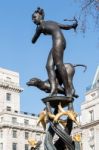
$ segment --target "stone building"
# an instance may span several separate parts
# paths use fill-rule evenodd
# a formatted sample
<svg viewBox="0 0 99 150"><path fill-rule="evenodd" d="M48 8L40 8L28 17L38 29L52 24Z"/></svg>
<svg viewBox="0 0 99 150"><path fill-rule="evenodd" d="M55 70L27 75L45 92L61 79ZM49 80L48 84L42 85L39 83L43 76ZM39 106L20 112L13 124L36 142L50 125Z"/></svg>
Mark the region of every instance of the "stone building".
<svg viewBox="0 0 99 150"><path fill-rule="evenodd" d="M83 150L98 150L99 148L99 65L97 69L92 83L90 87L88 87L86 92L85 95L85 100L81 106L81 115L82 119L81 123L82 135L82 144Z"/></svg>
<svg viewBox="0 0 99 150"><path fill-rule="evenodd" d="M95 74L92 84L87 88L86 87L85 99L81 105L81 112L80 119L81 127L79 128L76 126L75 125L72 133L74 135L78 133L80 133L81 137L80 150L98 150L99 148L99 65L98 67Z"/></svg>
<svg viewBox="0 0 99 150"><path fill-rule="evenodd" d="M44 134L45 134L41 126L36 126L38 118L35 114L30 114L26 112L21 112L20 109L20 93L24 90L20 87L19 80L19 73L7 70L7 69L0 68L0 150L29 150L30 148L28 141L29 138L33 138L37 140L43 140L44 138ZM40 147L40 150L43 150L43 142Z"/></svg>

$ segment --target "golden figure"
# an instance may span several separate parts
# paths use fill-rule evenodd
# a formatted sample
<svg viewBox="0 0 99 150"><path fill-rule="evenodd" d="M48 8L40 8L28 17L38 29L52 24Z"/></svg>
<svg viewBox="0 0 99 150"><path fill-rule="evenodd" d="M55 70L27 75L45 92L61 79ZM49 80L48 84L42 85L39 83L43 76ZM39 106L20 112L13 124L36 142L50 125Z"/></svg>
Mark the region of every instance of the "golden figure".
<svg viewBox="0 0 99 150"><path fill-rule="evenodd" d="M44 110L39 114L39 118L37 124L38 125L41 123L43 127L44 131L46 129L47 117L47 115L46 110Z"/></svg>
<svg viewBox="0 0 99 150"><path fill-rule="evenodd" d="M49 112L46 111L48 110L43 110L39 115L38 123L36 124L39 125L41 123L45 131L46 127L46 126L48 118L52 119L54 121L52 122L57 122L61 124L61 126L62 124L64 128L65 127L67 123L66 120L64 120L60 119L61 116L66 115L67 116L79 126L80 124L77 120L77 113L73 112L75 111L69 110L65 111L62 107L60 103L58 106L58 113L55 115Z"/></svg>
<svg viewBox="0 0 99 150"><path fill-rule="evenodd" d="M40 141L38 141L34 139L28 139L28 142L31 147L31 149L35 149L34 150L38 147L39 147L42 142Z"/></svg>
<svg viewBox="0 0 99 150"><path fill-rule="evenodd" d="M53 114L49 112L48 112L45 110L43 111L39 114L39 118L37 124L38 126L41 122L41 126L42 124L44 131L46 128L47 121L48 119L47 120L48 117L53 120L55 120L53 119L57 116ZM59 123L63 125L65 127L67 123L66 120L59 119L58 122Z"/></svg>
<svg viewBox="0 0 99 150"><path fill-rule="evenodd" d="M81 140L81 134L77 134L72 137L73 141L78 142L82 141Z"/></svg>
<svg viewBox="0 0 99 150"><path fill-rule="evenodd" d="M65 111L62 107L60 103L58 106L59 112L60 113L57 113L54 119L54 122L58 122L59 118L64 115L66 115L67 116L79 126L80 125L78 121L77 120L77 113L73 112L75 111L69 110Z"/></svg>
<svg viewBox="0 0 99 150"><path fill-rule="evenodd" d="M38 142L34 139L28 139L28 143L29 143L31 147L36 148Z"/></svg>

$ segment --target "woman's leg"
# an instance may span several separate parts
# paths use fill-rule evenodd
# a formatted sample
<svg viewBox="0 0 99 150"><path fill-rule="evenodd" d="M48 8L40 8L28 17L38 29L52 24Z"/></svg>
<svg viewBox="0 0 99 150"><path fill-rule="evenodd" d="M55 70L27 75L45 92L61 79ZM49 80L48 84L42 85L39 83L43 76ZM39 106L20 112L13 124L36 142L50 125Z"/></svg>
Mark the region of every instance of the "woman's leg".
<svg viewBox="0 0 99 150"><path fill-rule="evenodd" d="M56 92L56 79L55 68L53 59L52 54L52 50L51 50L48 56L46 67L48 75L51 88L51 95L54 95Z"/></svg>
<svg viewBox="0 0 99 150"><path fill-rule="evenodd" d="M64 50L61 50L57 48L58 49L53 49L52 53L53 55L53 59L57 69L61 77L64 87L65 91L65 95L68 97L72 97L72 94L70 86L68 82L68 75L65 67L63 63L63 54Z"/></svg>

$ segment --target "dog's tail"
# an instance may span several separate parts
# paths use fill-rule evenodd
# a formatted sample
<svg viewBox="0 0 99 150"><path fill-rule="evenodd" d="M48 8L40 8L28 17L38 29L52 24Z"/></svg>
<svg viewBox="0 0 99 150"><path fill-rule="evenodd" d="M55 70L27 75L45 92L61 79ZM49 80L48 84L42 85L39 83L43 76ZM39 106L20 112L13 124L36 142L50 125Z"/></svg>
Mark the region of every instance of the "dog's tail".
<svg viewBox="0 0 99 150"><path fill-rule="evenodd" d="M79 66L84 67L84 73L87 69L87 66L82 64L76 64L72 66L77 67Z"/></svg>

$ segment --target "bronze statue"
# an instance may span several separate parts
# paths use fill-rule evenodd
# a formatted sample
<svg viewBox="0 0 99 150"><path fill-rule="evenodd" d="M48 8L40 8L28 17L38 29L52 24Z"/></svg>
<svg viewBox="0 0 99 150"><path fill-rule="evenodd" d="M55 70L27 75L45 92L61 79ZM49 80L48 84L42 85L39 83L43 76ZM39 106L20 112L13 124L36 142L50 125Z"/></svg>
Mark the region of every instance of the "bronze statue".
<svg viewBox="0 0 99 150"><path fill-rule="evenodd" d="M42 33L45 35L50 35L52 38L52 47L49 53L46 66L47 71L48 75L48 79L44 81L41 80L37 78L33 78L28 81L27 84L29 86L34 86L47 93L50 93L50 96L46 97L42 99L43 102L46 106L44 110L40 113L39 118L37 125L39 125L40 122L45 130L46 128L46 124L49 123L49 126L47 130L44 142L44 150L75 150L75 143L72 138L71 136L71 132L73 127L73 122L75 122L79 127L80 123L77 120L77 115L74 111L73 105L74 99L78 97L79 96L75 93L75 89L73 85L73 79L75 72L75 67L80 66L87 68L86 66L81 64L73 65L69 63L64 63L63 61L64 51L66 47L66 41L62 32L62 28L64 30L68 30L72 29L76 30L78 24L76 19L75 19L71 21L76 21L71 25L66 25L58 23L54 21L45 21L44 18L44 10L40 8L36 8L38 9L32 14L32 18L33 22L37 25L36 31L32 39L32 43L35 43L41 34ZM41 143L42 142L39 143L33 139L29 141L31 145L31 150L33 149L33 150L38 148L38 150ZM55 134L59 137L55 142L54 144L53 141ZM65 115L66 119L60 118ZM66 111L62 108L67 107ZM54 95L57 94L59 95Z"/></svg>
<svg viewBox="0 0 99 150"><path fill-rule="evenodd" d="M78 96L75 92L75 90L73 84L73 79L75 72L75 67L80 66L85 67L85 68L84 72L85 71L87 67L85 65L79 64L73 65L69 63L66 63L64 64L67 74L68 81L72 89L73 93L72 92L72 97L78 98ZM49 84L49 79L48 79L44 81L41 80L37 78L34 78L30 79L27 83L28 86L34 86L40 89L41 90L45 91L46 93L50 93L51 91L50 82ZM56 80L57 88L56 90L58 94L62 94L65 95L64 87L61 85L63 84L57 69L55 71L56 76Z"/></svg>
<svg viewBox="0 0 99 150"><path fill-rule="evenodd" d="M76 20L74 21L76 22L71 25L66 25L60 24L56 22L52 21L45 21L44 18L44 10L40 8L36 8L38 9L33 13L32 18L33 22L37 25L36 31L32 39L32 43L35 43L39 37L41 33L52 36L52 48L48 56L46 67L49 79L49 80L51 87L51 96L55 94L57 90L56 76L55 69L55 68L57 69L61 79L64 86L65 95L68 97L72 97L72 96L74 92L72 88L71 87L70 83L68 81L67 72L64 65L63 60L64 51L66 47L66 41L62 32L61 29L65 30L76 29L77 25L78 25Z"/></svg>

